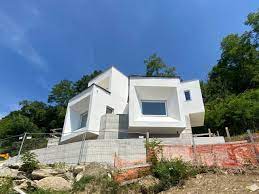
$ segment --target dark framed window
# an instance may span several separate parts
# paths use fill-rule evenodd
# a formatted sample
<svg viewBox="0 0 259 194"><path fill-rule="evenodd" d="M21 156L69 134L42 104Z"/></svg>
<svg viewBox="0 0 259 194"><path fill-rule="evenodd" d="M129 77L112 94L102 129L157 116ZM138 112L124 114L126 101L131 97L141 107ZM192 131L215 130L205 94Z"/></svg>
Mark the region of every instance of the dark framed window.
<svg viewBox="0 0 259 194"><path fill-rule="evenodd" d="M86 127L87 120L88 114L88 112L86 112L82 114L81 114L80 118L81 116L80 124L80 128Z"/></svg>
<svg viewBox="0 0 259 194"><path fill-rule="evenodd" d="M145 115L161 116L165 116L167 115L166 106L166 101L143 101L141 102L142 104L142 114Z"/></svg>
<svg viewBox="0 0 259 194"><path fill-rule="evenodd" d="M185 90L187 91L184 91L185 96L185 100L188 101L192 100L191 99L191 95L190 90Z"/></svg>
<svg viewBox="0 0 259 194"><path fill-rule="evenodd" d="M106 108L106 114L113 114L114 113L114 109L108 106Z"/></svg>

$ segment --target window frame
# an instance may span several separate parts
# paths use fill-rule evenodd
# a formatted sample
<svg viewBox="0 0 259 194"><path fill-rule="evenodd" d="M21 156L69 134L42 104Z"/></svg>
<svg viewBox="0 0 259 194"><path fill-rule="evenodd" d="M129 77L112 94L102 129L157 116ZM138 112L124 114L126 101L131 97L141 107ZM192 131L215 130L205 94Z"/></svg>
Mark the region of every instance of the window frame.
<svg viewBox="0 0 259 194"><path fill-rule="evenodd" d="M88 119L88 111L85 112L80 114L80 118L79 129L84 128L86 127ZM87 115L87 117L86 121L85 126L82 127L83 116L86 115Z"/></svg>
<svg viewBox="0 0 259 194"><path fill-rule="evenodd" d="M111 106L106 106L106 114L114 114L114 108L110 107ZM111 113L107 113L108 108L109 110L113 110L112 111Z"/></svg>
<svg viewBox="0 0 259 194"><path fill-rule="evenodd" d="M142 116L147 117L166 117L168 116L167 105L167 101L165 100L141 100L141 112ZM148 114L143 114L143 107L142 103L144 102L153 103L164 103L165 109L165 114L158 115Z"/></svg>
<svg viewBox="0 0 259 194"><path fill-rule="evenodd" d="M184 90L184 93L185 101L192 101L191 92L190 90ZM186 92L190 93L189 94L190 99L187 99L186 96Z"/></svg>

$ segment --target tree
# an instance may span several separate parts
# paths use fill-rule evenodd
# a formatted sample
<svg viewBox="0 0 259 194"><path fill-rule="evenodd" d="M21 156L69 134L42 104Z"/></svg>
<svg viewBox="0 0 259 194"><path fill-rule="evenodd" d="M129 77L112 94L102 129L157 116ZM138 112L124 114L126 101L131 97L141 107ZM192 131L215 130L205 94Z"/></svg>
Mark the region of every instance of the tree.
<svg viewBox="0 0 259 194"><path fill-rule="evenodd" d="M68 103L68 102L75 94L74 86L72 81L67 80L63 80L58 83L59 84L54 85L49 96L48 97L48 102L50 103L54 103L55 105L62 106L66 107Z"/></svg>
<svg viewBox="0 0 259 194"><path fill-rule="evenodd" d="M259 54L257 41L254 41L255 37L258 37L258 28L259 18L258 13L249 14L246 24L252 27L251 31L246 32L239 36L238 34L231 34L224 38L221 44L221 57L218 62L213 68L209 74L205 93L206 99L211 100L218 98L224 98L231 94L238 94L243 92L247 90L247 89L258 88L259 84Z"/></svg>
<svg viewBox="0 0 259 194"><path fill-rule="evenodd" d="M224 134L224 129L227 125L231 130L232 134L236 134L245 133L247 129L257 129L259 126L259 89L250 90L245 92L238 95L230 95L224 99L217 99L206 103L205 126L206 128L210 128L214 130L219 130L221 134Z"/></svg>
<svg viewBox="0 0 259 194"><path fill-rule="evenodd" d="M175 67L171 67L166 65L162 59L162 58L156 55L157 54L152 54L149 58L144 60L144 62L146 66L146 76L150 77L154 76L169 77L175 77L177 76Z"/></svg>
<svg viewBox="0 0 259 194"><path fill-rule="evenodd" d="M20 113L30 119L31 122L38 126L38 128L42 129L44 132L48 127L48 112L49 106L46 104L42 102L36 101L31 101L25 100L21 102L20 101L21 110L20 108Z"/></svg>
<svg viewBox="0 0 259 194"><path fill-rule="evenodd" d="M88 82L103 72L99 70L95 70L92 74L88 75L84 75L81 79L76 82L75 83L74 85L75 91L77 94L81 92L87 88L88 86Z"/></svg>
<svg viewBox="0 0 259 194"><path fill-rule="evenodd" d="M8 136L17 135L19 135L25 132L38 132L39 129L38 128L35 124L31 122L29 118L17 112L12 114L11 115L6 117L0 121L0 138L4 138Z"/></svg>
<svg viewBox="0 0 259 194"><path fill-rule="evenodd" d="M251 30L240 35L236 34L230 34L223 39L221 43L221 50L222 52L217 64L213 67L208 76L208 82L202 82L201 85L205 106L206 113L205 116L205 127L193 130L196 132L200 132L208 128L219 130L222 135L224 133L224 129L227 125L231 130L232 134L237 134L244 133L246 129L258 129L259 117L259 57L258 42L259 20L259 12L249 14L245 24L250 26Z"/></svg>

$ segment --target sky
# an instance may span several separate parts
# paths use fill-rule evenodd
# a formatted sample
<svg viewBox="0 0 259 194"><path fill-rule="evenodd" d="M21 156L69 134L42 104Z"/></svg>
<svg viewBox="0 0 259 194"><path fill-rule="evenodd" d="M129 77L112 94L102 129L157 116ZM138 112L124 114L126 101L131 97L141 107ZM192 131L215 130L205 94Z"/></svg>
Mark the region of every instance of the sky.
<svg viewBox="0 0 259 194"><path fill-rule="evenodd" d="M192 79L206 80L208 73L220 57L220 43L223 37L231 33L241 33L248 29L244 24L247 14L256 11L259 7L259 0L253 0L136 0L28 0L24 1L16 0L8 1L0 0L1 4L0 9L0 118L6 115L11 111L18 109L20 100L37 100L47 102L47 98L52 86L63 79L75 81L81 78L84 74L88 74L95 70L103 70L112 65L116 67L127 75L134 74L145 74L144 59L156 52L169 65L175 66L179 75L185 80Z"/></svg>

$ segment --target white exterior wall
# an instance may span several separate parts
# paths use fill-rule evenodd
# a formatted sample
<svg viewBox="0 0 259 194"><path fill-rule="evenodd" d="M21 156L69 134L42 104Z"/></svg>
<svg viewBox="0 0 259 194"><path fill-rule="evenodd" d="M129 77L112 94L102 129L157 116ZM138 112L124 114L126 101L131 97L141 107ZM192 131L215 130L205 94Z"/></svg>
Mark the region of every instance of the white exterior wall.
<svg viewBox="0 0 259 194"><path fill-rule="evenodd" d="M122 114L126 111L128 94L128 78L117 70L112 67L88 83L89 88L76 96L69 101L68 105L64 124L62 137L69 136L73 137L81 134L85 132L88 132L92 134L98 135L100 130L101 117L106 114L106 107L108 106L114 109L114 114ZM80 129L80 115L88 110L88 116L87 120L86 127ZM105 90L101 88L102 86L106 86ZM100 87L96 86L96 85L100 84Z"/></svg>
<svg viewBox="0 0 259 194"><path fill-rule="evenodd" d="M154 134L177 134L184 133L191 134L191 127L202 126L204 121L204 106L199 81L180 82L179 78L162 78L140 77L131 77L129 78L113 67L112 67L107 70L89 82L89 88L71 99L68 104L62 137L72 132L88 132L95 136L99 135L101 121L101 117L106 114L106 107L108 106L114 109L114 114L129 114L129 132L144 132L148 131ZM162 101L166 101L167 116L157 116L143 115L142 113L141 100ZM88 111L88 115L86 127L79 129L80 115L86 111ZM185 90L189 90L191 95L191 100L186 102L184 92Z"/></svg>
<svg viewBox="0 0 259 194"><path fill-rule="evenodd" d="M204 118L205 112L203 100L200 85L199 80L194 80L196 81L192 81L182 82L181 85L181 91L183 103L183 108L185 115L189 116L190 118L190 122L192 127L203 126L204 122ZM190 91L191 99L190 101L186 101L185 99L184 92L185 91L188 90Z"/></svg>
<svg viewBox="0 0 259 194"><path fill-rule="evenodd" d="M150 131L153 133L172 133L181 132L186 126L181 97L179 94L181 89L180 86L180 80L172 78L151 78L135 77L131 77L130 79L129 114L129 130L139 130L143 129L146 131ZM167 116L152 116L142 115L141 100L151 100L166 101L167 107Z"/></svg>

